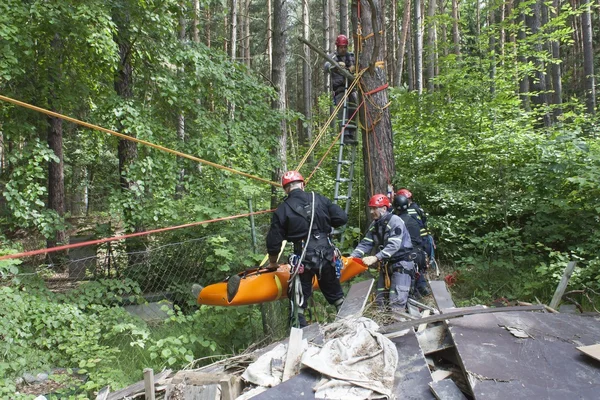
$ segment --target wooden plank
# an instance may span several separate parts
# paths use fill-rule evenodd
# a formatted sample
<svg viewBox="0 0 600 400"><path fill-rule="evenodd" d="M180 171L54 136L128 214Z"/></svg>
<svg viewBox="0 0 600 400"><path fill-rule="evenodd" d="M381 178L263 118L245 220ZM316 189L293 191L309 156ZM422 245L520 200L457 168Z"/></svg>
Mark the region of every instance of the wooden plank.
<svg viewBox="0 0 600 400"><path fill-rule="evenodd" d="M439 325L430 326L425 330L416 334L421 348L424 354L426 355L449 348L453 346L448 330L444 323Z"/></svg>
<svg viewBox="0 0 600 400"><path fill-rule="evenodd" d="M403 336L392 339L398 352L398 363L395 374L393 393L398 399L421 400L435 399L427 385L432 382L430 371L420 347L414 331L411 329Z"/></svg>
<svg viewBox="0 0 600 400"><path fill-rule="evenodd" d="M420 325L419 324L417 331L417 333L423 332L426 329L427 325L428 324L424 323ZM431 311L427 309L425 310L424 310L422 314L422 318L427 318L430 314Z"/></svg>
<svg viewBox="0 0 600 400"><path fill-rule="evenodd" d="M436 382L430 383L429 385L434 395L437 400L468 400L463 393L451 379L446 379Z"/></svg>
<svg viewBox="0 0 600 400"><path fill-rule="evenodd" d="M96 397L96 400L106 400L110 391L110 386L105 386L104 388L99 391Z"/></svg>
<svg viewBox="0 0 600 400"><path fill-rule="evenodd" d="M228 378L228 374L218 373L206 373L201 371L187 370L182 370L177 372L170 382L173 384L185 383L187 385L192 385L199 386L218 383L222 380Z"/></svg>
<svg viewBox="0 0 600 400"><path fill-rule="evenodd" d="M144 385L145 399L148 400L155 400L154 376L154 373L152 368L145 368L143 371L144 381Z"/></svg>
<svg viewBox="0 0 600 400"><path fill-rule="evenodd" d="M287 380L292 376L296 374L300 364L300 359L302 355L303 351L302 338L302 329L292 327L290 333L289 342L287 348L286 360L283 372L282 381L283 382Z"/></svg>
<svg viewBox="0 0 600 400"><path fill-rule="evenodd" d="M337 319L356 317L361 316L366 304L374 282L374 279L369 279L352 285L337 315Z"/></svg>
<svg viewBox="0 0 600 400"><path fill-rule="evenodd" d="M425 318L414 320L399 322L380 328L380 332L384 333L387 337L392 337L391 333L404 330L425 323L429 323L438 322L461 317L468 315L479 314L485 314L518 311L540 311L544 309L543 305L534 305L532 306L517 306L511 307L489 308L460 309L456 311L440 315L436 315Z"/></svg>
<svg viewBox="0 0 600 400"><path fill-rule="evenodd" d="M591 357L599 361L600 361L600 344L596 344L594 345L577 347L577 351L578 350Z"/></svg>
<svg viewBox="0 0 600 400"><path fill-rule="evenodd" d="M113 392L108 395L107 400L114 400L121 399L127 396L129 396L135 393L143 391L145 384L143 380L142 380L123 389ZM168 369L163 371L155 376L155 381L159 381L170 374L173 370Z"/></svg>
<svg viewBox="0 0 600 400"><path fill-rule="evenodd" d="M243 382L241 377L231 375L229 379L225 379L221 380L220 384L221 388L221 400L235 400L241 393L243 389Z"/></svg>
<svg viewBox="0 0 600 400"><path fill-rule="evenodd" d="M505 312L493 314L473 315L449 321L448 325L463 368L469 375L469 383L476 399L505 399L509 398L548 399L596 399L600 390L600 370L596 361L583 357L573 344L588 345L597 344L600 333L600 324L597 319L568 314L532 313ZM504 326L516 327L530 334L534 338L515 338Z"/></svg>
<svg viewBox="0 0 600 400"><path fill-rule="evenodd" d="M570 278L573 272L576 265L577 265L577 261L570 261L564 271L563 275L556 289L550 304L549 303L549 307L553 309L557 309L559 304L566 289Z"/></svg>
<svg viewBox="0 0 600 400"><path fill-rule="evenodd" d="M429 282L432 292L434 299L440 312L444 312L444 311L455 307L452 297L447 288L445 281L431 281Z"/></svg>

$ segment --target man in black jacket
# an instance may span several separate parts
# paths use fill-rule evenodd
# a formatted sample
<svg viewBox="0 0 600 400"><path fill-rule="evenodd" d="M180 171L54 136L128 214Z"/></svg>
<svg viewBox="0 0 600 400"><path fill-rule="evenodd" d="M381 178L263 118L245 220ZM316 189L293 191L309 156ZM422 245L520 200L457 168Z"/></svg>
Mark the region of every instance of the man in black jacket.
<svg viewBox="0 0 600 400"><path fill-rule="evenodd" d="M419 294L424 296L430 294L424 274L428 268L427 259L427 255L430 254L430 243L427 237L422 235L422 225L410 213L410 201L406 196L400 195L395 195L393 203L394 213L398 215L404 222L410 235L414 253L414 260L418 268L419 276L416 280L415 285L416 292L415 295Z"/></svg>
<svg viewBox="0 0 600 400"><path fill-rule="evenodd" d="M312 294L313 276L317 277L320 289L327 301L338 309L343 302L343 293L339 279L336 275L334 257L335 248L330 239L332 228L336 228L345 224L348 218L345 212L338 206L325 197L317 193L305 193L304 188L304 179L298 171L287 171L282 178L282 186L287 195L273 214L270 229L266 238L266 244L269 257L269 268L274 269L278 267L278 257L284 240L294 243L294 254L299 257L304 269L299 275L303 298L298 307L298 321L300 327L307 326L304 311ZM294 293L288 293L290 299L293 299ZM294 288L293 282L290 282L289 288Z"/></svg>

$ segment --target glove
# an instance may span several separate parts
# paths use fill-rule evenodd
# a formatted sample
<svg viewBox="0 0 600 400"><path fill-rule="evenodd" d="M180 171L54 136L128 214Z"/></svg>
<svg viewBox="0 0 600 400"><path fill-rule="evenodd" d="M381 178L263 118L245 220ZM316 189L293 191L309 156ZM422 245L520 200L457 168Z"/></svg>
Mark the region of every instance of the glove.
<svg viewBox="0 0 600 400"><path fill-rule="evenodd" d="M350 66L349 71L350 73L354 73L355 71L355 66Z"/></svg>
<svg viewBox="0 0 600 400"><path fill-rule="evenodd" d="M375 256L367 256L362 259L365 265L370 266L374 264L379 261L377 257Z"/></svg>
<svg viewBox="0 0 600 400"><path fill-rule="evenodd" d="M340 61L340 62L337 63L339 64L341 68L345 68L346 67L345 63Z"/></svg>

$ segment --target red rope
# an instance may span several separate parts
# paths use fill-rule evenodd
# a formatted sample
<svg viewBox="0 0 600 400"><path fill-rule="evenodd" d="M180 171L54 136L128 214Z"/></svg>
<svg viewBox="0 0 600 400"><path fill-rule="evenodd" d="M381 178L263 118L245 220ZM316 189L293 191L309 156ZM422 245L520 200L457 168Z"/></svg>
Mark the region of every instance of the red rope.
<svg viewBox="0 0 600 400"><path fill-rule="evenodd" d="M389 86L389 84L387 83L379 87L368 92L362 94L369 96L367 95L371 95L383 90L387 89Z"/></svg>
<svg viewBox="0 0 600 400"><path fill-rule="evenodd" d="M255 212L207 220L171 227L157 229L149 231L133 233L114 237L95 240L79 243L66 245L20 253L1 256L0 260L20 258L25 257L56 252L90 245L99 244L136 237L183 228L191 227L214 222L229 220L255 215L263 214L271 212L275 210L264 210Z"/></svg>
<svg viewBox="0 0 600 400"><path fill-rule="evenodd" d="M380 159L384 159L381 148L380 144L378 141L377 135L373 134L375 133L375 127L374 127L372 118L371 113L368 108L368 107L365 106L365 113L372 131L377 151L380 157ZM389 174L386 163L383 163L383 168L386 179L388 186L390 183L390 179ZM367 134L369 130L367 128ZM378 88L374 90L376 90L380 89ZM365 94L364 91L363 94Z"/></svg>

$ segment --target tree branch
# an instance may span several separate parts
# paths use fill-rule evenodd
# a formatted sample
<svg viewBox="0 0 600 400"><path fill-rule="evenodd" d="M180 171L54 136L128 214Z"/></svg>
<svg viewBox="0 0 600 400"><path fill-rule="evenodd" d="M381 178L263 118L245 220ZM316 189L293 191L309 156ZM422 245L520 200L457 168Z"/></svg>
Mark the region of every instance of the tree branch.
<svg viewBox="0 0 600 400"><path fill-rule="evenodd" d="M301 37L298 37L298 40L302 42L318 54L320 55L337 68L338 70L343 76L351 81L355 78L350 72L340 66L333 58L328 55L322 50L308 41Z"/></svg>

